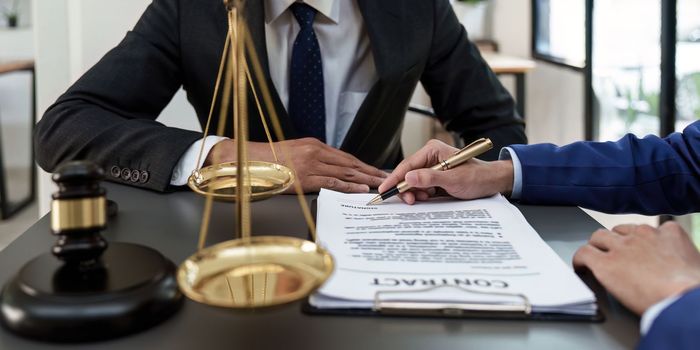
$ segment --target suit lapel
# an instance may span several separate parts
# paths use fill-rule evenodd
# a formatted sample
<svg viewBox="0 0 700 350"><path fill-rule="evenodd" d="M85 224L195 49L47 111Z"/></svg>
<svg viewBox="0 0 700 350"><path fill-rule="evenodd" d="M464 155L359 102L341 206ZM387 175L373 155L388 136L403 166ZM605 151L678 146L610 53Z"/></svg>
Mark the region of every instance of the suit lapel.
<svg viewBox="0 0 700 350"><path fill-rule="evenodd" d="M376 155L381 150L369 150L367 133L375 128L385 116L383 113L395 90L392 86L400 82L406 69L405 64L406 51L405 35L402 31L402 24L405 8L404 0L395 1L385 0L357 0L370 41L379 80L372 88L358 111L341 147L344 151L354 154L362 159L371 159L370 153ZM386 130L392 134L395 130Z"/></svg>
<svg viewBox="0 0 700 350"><path fill-rule="evenodd" d="M403 17L404 7L404 1L376 0L357 0L368 33L378 75L380 80L385 80L399 77L405 67L401 64L405 55L404 34L401 30L401 21Z"/></svg>

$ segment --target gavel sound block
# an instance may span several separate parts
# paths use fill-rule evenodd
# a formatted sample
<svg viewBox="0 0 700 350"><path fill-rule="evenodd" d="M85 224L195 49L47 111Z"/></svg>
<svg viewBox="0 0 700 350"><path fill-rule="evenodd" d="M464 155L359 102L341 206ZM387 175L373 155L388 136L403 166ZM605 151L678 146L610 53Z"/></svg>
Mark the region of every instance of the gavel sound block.
<svg viewBox="0 0 700 350"><path fill-rule="evenodd" d="M103 171L93 164L85 162L72 162L61 167L52 177L60 189L53 196L51 218L51 232L59 238L50 251L31 260L5 285L0 296L0 320L5 328L21 336L44 341L59 342L85 342L113 338L144 330L165 320L178 310L183 300L175 279L175 265L153 249L139 245L124 243L108 243L99 233L107 227L108 203L104 189L99 184L103 177Z"/></svg>

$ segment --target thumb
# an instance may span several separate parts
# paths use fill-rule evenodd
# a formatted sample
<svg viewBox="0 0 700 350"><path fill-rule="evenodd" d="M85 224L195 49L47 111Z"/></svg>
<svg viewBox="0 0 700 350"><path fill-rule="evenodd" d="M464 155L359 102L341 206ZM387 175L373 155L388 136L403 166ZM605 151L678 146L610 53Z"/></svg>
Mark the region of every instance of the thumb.
<svg viewBox="0 0 700 350"><path fill-rule="evenodd" d="M418 188L422 188L439 187L444 188L448 186L449 182L449 175L447 172L430 169L419 169L408 172L405 177L405 180L409 186Z"/></svg>

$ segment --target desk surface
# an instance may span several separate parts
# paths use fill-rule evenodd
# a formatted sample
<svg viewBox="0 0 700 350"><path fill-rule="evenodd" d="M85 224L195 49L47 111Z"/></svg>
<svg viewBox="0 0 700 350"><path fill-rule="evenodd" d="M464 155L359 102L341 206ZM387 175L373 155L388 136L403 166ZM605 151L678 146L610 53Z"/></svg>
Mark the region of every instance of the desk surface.
<svg viewBox="0 0 700 350"><path fill-rule="evenodd" d="M171 319L154 328L138 334L116 340L70 347L74 349L92 348L107 349L271 349L384 349L464 349L479 348L502 349L630 349L636 344L638 337L638 319L599 289L594 288L607 318L604 323L438 319L416 318L312 316L302 314L298 303L276 309L241 312L215 308L187 301L182 310ZM135 242L156 248L178 264L195 251L204 200L187 191L165 195L114 184L105 184L109 198L119 203L119 214L110 223L105 235L111 241ZM574 252L599 225L579 209L570 207L546 207L520 206L521 211L533 226L564 260L570 262ZM253 231L262 234L284 234L305 237L307 231L295 196L279 196L267 201L253 203ZM46 252L56 239L49 234L49 217L44 217L0 253L0 283L4 283L25 263L38 254ZM215 203L208 245L233 237L233 204ZM0 329L0 348L28 350L50 348L50 344L33 342L16 337Z"/></svg>
<svg viewBox="0 0 700 350"><path fill-rule="evenodd" d="M494 53L483 53L482 56L489 65L494 73L499 74L522 74L527 73L536 67L535 61L529 59L510 56Z"/></svg>

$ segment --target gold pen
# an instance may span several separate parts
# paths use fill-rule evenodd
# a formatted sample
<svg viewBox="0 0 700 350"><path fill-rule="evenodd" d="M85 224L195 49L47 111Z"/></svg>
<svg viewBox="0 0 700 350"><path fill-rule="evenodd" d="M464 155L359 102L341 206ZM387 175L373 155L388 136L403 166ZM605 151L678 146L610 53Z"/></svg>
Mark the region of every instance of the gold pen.
<svg viewBox="0 0 700 350"><path fill-rule="evenodd" d="M484 153L493 148L493 144L489 138L482 138L475 141L458 151L452 156L447 159L440 162L430 169L441 171L445 171L460 165L475 157L476 157ZM389 198L401 193L408 191L411 187L404 181L403 181L393 188L378 195L365 205L373 205L378 204Z"/></svg>

